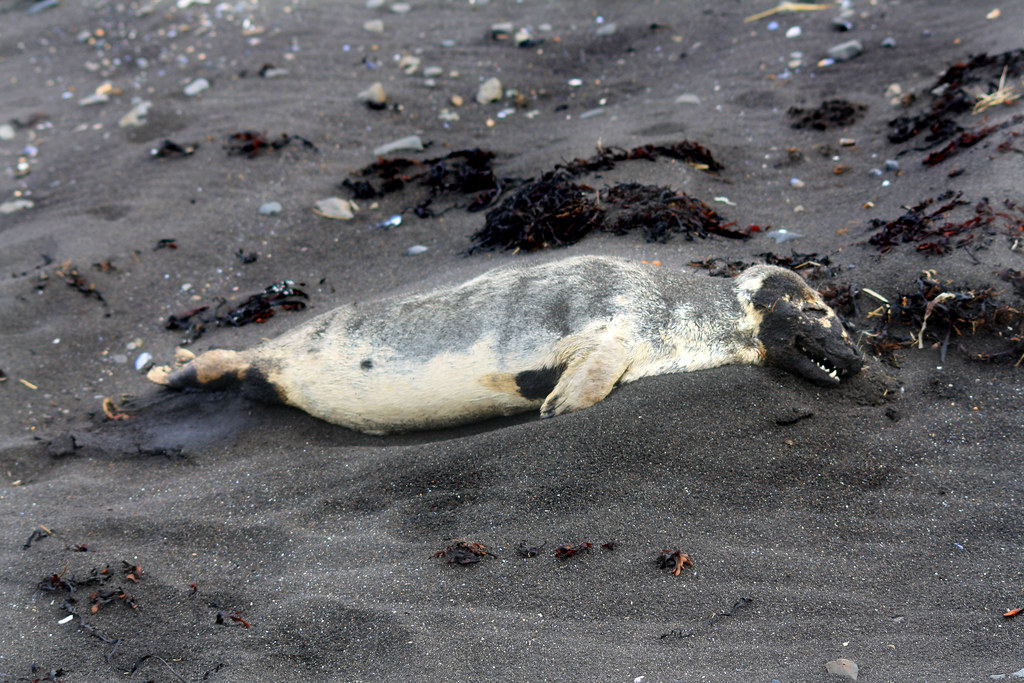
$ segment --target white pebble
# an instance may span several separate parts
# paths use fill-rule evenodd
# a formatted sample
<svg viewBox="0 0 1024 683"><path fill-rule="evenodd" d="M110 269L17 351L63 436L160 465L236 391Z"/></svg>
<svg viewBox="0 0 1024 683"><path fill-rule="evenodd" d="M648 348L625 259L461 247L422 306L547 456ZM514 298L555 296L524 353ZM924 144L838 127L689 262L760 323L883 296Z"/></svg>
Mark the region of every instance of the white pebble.
<svg viewBox="0 0 1024 683"><path fill-rule="evenodd" d="M406 255L411 256L420 254L424 253L428 251L428 247L421 245L414 245L409 247L406 251Z"/></svg>
<svg viewBox="0 0 1024 683"><path fill-rule="evenodd" d="M196 96L210 87L210 82L206 79L201 77L194 80L185 87L183 91L185 95L192 97Z"/></svg>
<svg viewBox="0 0 1024 683"><path fill-rule="evenodd" d="M798 26L793 26L787 30L785 34L786 38L795 38L800 36L802 32L801 28Z"/></svg>
<svg viewBox="0 0 1024 683"><path fill-rule="evenodd" d="M137 371L141 371L147 367L151 363L153 358L151 354L147 352L142 352L137 358L134 364L134 366Z"/></svg>
<svg viewBox="0 0 1024 683"><path fill-rule="evenodd" d="M261 215L272 215L280 213L283 208L280 202L274 201L270 201L261 205L258 210Z"/></svg>

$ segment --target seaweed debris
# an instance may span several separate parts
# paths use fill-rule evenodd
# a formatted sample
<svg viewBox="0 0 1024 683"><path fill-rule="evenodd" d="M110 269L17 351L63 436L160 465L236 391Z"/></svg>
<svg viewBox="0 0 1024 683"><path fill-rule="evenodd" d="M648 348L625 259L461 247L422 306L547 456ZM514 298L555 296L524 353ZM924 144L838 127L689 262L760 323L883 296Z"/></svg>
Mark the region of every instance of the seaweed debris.
<svg viewBox="0 0 1024 683"><path fill-rule="evenodd" d="M683 140L675 143L663 145L648 144L628 150L618 147L607 147L599 146L596 154L588 159L577 158L570 162L556 166L555 171L563 171L574 177L596 171L610 170L617 162L636 160L654 161L661 156L693 164L696 169L711 172L716 172L724 168L702 144L687 140Z"/></svg>
<svg viewBox="0 0 1024 683"><path fill-rule="evenodd" d="M471 236L472 246L467 253L498 248L527 251L574 244L594 230L623 234L642 228L648 242L667 242L674 234L682 234L690 241L694 236L705 238L712 234L741 239L749 237L749 232L724 221L715 211L699 200L666 187L627 183L615 185L590 197L591 187L575 184L565 172L550 172L539 180L525 185L486 215L484 226Z"/></svg>
<svg viewBox="0 0 1024 683"><path fill-rule="evenodd" d="M897 294L894 301L884 301L881 306L868 313L868 318L879 318L874 331L865 334L865 342L879 355L891 358L894 351L914 346L921 348L926 344L939 347L941 361L945 361L949 345L953 339L985 332L1002 340L1001 348L978 352L969 352L961 343L956 346L971 359L985 362L1010 360L1019 365L1024 359L1024 313L1019 309L996 301L996 290L991 287L977 288L944 286L932 277L929 271L915 280L916 291Z"/></svg>
<svg viewBox="0 0 1024 683"><path fill-rule="evenodd" d="M496 248L515 249L529 251L552 246L564 246L576 243L593 230L603 226L605 210L585 195L588 189L554 174L548 174L539 181L528 183L486 215L485 225L471 237L473 244L468 253Z"/></svg>
<svg viewBox="0 0 1024 683"><path fill-rule="evenodd" d="M268 138L266 134L261 132L248 130L239 132L229 135L225 148L229 155L240 156L245 156L249 158L254 158L266 152L280 150L295 141L301 142L304 147L316 151L317 149L314 143L304 137L283 133L276 139Z"/></svg>
<svg viewBox="0 0 1024 683"><path fill-rule="evenodd" d="M532 181L525 179L499 177L492 169L495 152L478 148L457 150L443 156L418 161L402 157L382 158L353 174L340 184L357 199L379 198L415 184L428 188L427 195L412 208L418 217L427 218L438 215L431 206L439 196L475 195L464 208L471 212L481 211L492 205L508 189ZM567 181L586 173L612 169L617 162L639 160L653 161L663 157L686 162L701 170L716 172L723 168L707 148L695 142L683 140L675 143L660 145L649 144L629 149L614 147L599 147L595 155L586 159L578 158L562 164L543 174L537 184L556 178ZM554 197L547 204L557 203L560 198Z"/></svg>
<svg viewBox="0 0 1024 683"><path fill-rule="evenodd" d="M955 63L945 71L928 90L930 98L923 111L915 116L902 116L889 121L891 131L888 137L891 143L902 144L924 133L927 149L957 137L942 150L927 157L923 162L930 166L941 162L961 149L975 144L997 130L1021 123L1024 117L1017 115L1001 124L968 130L957 121L958 117L977 110L978 103L992 97L987 93L998 92L1007 77L1016 79L1024 74L1024 49L1017 49L990 56L984 53L972 56L967 61Z"/></svg>
<svg viewBox="0 0 1024 683"><path fill-rule="evenodd" d="M1000 227L1010 236L1020 236L1024 231L1024 214L1011 200L1005 200L1002 207L997 209L986 199L979 200L973 207L973 215L960 222L946 218L944 222L937 219L971 203L962 198L962 192L946 191L935 198L922 201L894 220L871 219L871 226L879 230L869 238L868 242L885 254L900 243L916 243L916 250L930 255L943 255L951 253L954 249L975 245L982 247L987 246ZM930 208L938 202L938 208Z"/></svg>
<svg viewBox="0 0 1024 683"><path fill-rule="evenodd" d="M415 207L414 212L423 219L434 215L430 206L437 196L445 194L477 194L466 207L468 211L479 211L491 204L501 193L506 181L495 174L491 164L495 156L494 152L478 148L455 150L444 156L417 161L401 157L379 160L354 174L371 180L344 180L340 185L352 192L354 198L361 199L377 198L401 190L411 183L418 183L428 188L428 194Z"/></svg>
<svg viewBox="0 0 1024 683"><path fill-rule="evenodd" d="M431 557L438 558L445 558L449 564L460 564L464 565L477 563L484 557L489 555L493 557L495 556L486 550L486 546L478 542L473 542L460 540L442 550L435 552Z"/></svg>
<svg viewBox="0 0 1024 683"><path fill-rule="evenodd" d="M186 330L186 337L183 343L187 344L195 341L204 333L208 325L237 327L253 322L260 323L264 322L274 315L277 308L288 311L300 311L305 309L308 295L291 281L283 281L270 285L261 292L252 295L240 304L222 312L228 305L226 300L218 297L216 305L211 309L210 305L201 306L177 315L170 315L164 327L171 330Z"/></svg>
<svg viewBox="0 0 1024 683"><path fill-rule="evenodd" d="M788 115L796 120L790 126L795 129L811 128L815 130L824 131L831 127L844 127L851 124L861 117L866 109L864 105L855 104L842 99L824 100L819 107L812 109L806 109L794 106L787 111Z"/></svg>

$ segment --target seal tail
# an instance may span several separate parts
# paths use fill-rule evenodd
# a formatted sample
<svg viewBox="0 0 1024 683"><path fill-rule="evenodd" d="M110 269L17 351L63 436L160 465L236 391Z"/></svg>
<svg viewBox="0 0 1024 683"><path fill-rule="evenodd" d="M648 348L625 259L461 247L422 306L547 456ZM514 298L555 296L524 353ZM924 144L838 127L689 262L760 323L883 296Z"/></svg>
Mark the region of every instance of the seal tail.
<svg viewBox="0 0 1024 683"><path fill-rule="evenodd" d="M239 387L243 384L250 369L250 363L235 351L216 349L192 357L190 361L174 369L167 366L153 367L146 376L149 380L176 390L191 388L197 388L214 391L220 391Z"/></svg>

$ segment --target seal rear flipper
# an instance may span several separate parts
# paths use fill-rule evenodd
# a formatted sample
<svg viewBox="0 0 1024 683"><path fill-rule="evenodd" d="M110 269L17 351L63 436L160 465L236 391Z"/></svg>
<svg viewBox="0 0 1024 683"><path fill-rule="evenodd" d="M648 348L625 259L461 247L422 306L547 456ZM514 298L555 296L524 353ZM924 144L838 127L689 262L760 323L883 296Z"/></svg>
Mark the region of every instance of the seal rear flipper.
<svg viewBox="0 0 1024 683"><path fill-rule="evenodd" d="M244 382L251 368L250 364L237 352L228 350L216 349L201 354L176 369L172 369L167 366L153 367L146 377L156 383L178 390L189 388L198 388L215 391L236 388Z"/></svg>
<svg viewBox="0 0 1024 683"><path fill-rule="evenodd" d="M547 418L589 407L604 399L608 395L625 373L629 366L629 350L623 340L617 335L609 335L575 361L569 364L552 391L546 398L540 409L541 418Z"/></svg>

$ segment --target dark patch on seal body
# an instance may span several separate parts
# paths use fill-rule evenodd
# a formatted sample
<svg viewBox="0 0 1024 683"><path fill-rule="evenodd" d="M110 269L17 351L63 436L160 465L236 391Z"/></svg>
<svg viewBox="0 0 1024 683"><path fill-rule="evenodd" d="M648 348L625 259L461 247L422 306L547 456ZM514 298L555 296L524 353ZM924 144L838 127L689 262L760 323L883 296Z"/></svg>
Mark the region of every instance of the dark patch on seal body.
<svg viewBox="0 0 1024 683"><path fill-rule="evenodd" d="M523 398L531 400L541 400L548 396L553 390L565 369L564 365L557 367L546 367L539 370L529 370L521 372L515 375L515 380L519 393Z"/></svg>

